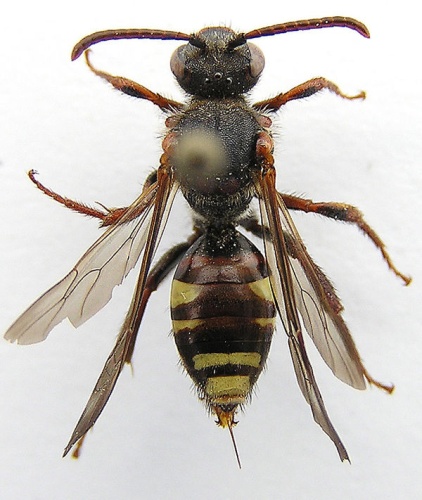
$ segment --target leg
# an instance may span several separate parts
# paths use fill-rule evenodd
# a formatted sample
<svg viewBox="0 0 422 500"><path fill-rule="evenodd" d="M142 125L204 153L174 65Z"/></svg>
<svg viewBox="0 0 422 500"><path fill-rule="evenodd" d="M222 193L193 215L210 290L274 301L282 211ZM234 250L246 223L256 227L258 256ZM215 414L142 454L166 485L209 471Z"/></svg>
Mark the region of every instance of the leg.
<svg viewBox="0 0 422 500"><path fill-rule="evenodd" d="M186 242L176 245L165 253L159 260L149 273L144 289L140 306L140 317L142 318L151 295L168 275L177 264L181 258L197 239L201 236L202 232L199 228L195 227L194 233L190 236ZM125 359L126 363L130 364L134 349L138 332L138 331L132 335L130 344Z"/></svg>
<svg viewBox="0 0 422 500"><path fill-rule="evenodd" d="M131 96L147 100L160 107L164 111L173 111L182 109L183 105L181 103L166 98L129 79L119 76L115 76L97 69L92 65L89 59L89 49L85 53L86 62L89 68L98 76L106 80L114 87L124 93Z"/></svg>
<svg viewBox="0 0 422 500"><path fill-rule="evenodd" d="M407 285L411 282L411 278L401 273L395 266L385 247L384 243L374 230L368 225L359 209L351 205L342 203L328 202L320 202L316 203L309 199L305 199L298 197L281 193L282 198L288 209L295 210L299 210L308 213L316 213L332 219L354 224L365 234L370 238L375 245L380 251L389 268Z"/></svg>
<svg viewBox="0 0 422 500"><path fill-rule="evenodd" d="M101 226L103 227L111 225L118 221L131 207L110 208L110 209L99 203L98 204L103 207L104 211L98 210L76 201L72 200L61 195L44 186L41 182L36 179L37 172L34 169L28 172L29 178L36 186L39 189L45 194L54 200L63 205L67 208L81 214L99 219L102 221ZM143 188L143 192L152 185L156 180L156 170L148 176ZM135 212L134 217L138 216Z"/></svg>
<svg viewBox="0 0 422 500"><path fill-rule="evenodd" d="M253 215L240 220L239 223L241 226L255 236L261 239L264 239L264 236L270 238L269 228L262 225L259 220L255 213Z"/></svg>
<svg viewBox="0 0 422 500"><path fill-rule="evenodd" d="M104 213L103 211L97 210L82 203L71 200L58 194L41 184L36 178L37 173L34 169L28 172L29 178L36 186L39 189L45 194L56 201L68 208L74 211L85 215L103 220L107 217L108 213Z"/></svg>
<svg viewBox="0 0 422 500"><path fill-rule="evenodd" d="M361 91L360 93L353 96L350 96L343 93L336 84L322 77L318 77L310 80L297 86L285 93L281 93L274 97L254 104L253 107L260 111L276 111L283 105L292 100L301 99L312 95L324 89L326 89L345 99L351 100L356 99L365 99L365 92Z"/></svg>

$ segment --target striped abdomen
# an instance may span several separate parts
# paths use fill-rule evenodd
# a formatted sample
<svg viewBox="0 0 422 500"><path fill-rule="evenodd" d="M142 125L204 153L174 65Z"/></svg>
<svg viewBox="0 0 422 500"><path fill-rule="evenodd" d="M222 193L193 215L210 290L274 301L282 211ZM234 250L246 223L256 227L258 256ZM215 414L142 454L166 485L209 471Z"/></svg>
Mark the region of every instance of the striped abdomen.
<svg viewBox="0 0 422 500"><path fill-rule="evenodd" d="M220 424L226 426L232 423L237 406L246 402L257 379L265 364L269 350L275 321L275 308L264 258L252 243L232 228L227 228L222 231L209 231L191 247L178 266L173 282L171 296L171 311L175 341L184 366L196 385L200 397L218 417Z"/></svg>

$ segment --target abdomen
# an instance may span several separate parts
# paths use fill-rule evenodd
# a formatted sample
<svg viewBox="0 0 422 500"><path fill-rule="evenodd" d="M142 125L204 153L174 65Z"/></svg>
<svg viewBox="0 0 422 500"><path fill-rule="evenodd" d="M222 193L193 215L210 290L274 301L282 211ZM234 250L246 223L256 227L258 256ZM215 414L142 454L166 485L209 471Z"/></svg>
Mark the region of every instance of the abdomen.
<svg viewBox="0 0 422 500"><path fill-rule="evenodd" d="M200 397L219 418L222 413L231 416L231 422L238 405L244 404L249 398L251 391L265 364L269 350L275 323L275 308L264 258L257 248L232 227L221 230L211 229L194 244L181 261L174 276L171 295L171 311L175 341L184 366L194 382Z"/></svg>

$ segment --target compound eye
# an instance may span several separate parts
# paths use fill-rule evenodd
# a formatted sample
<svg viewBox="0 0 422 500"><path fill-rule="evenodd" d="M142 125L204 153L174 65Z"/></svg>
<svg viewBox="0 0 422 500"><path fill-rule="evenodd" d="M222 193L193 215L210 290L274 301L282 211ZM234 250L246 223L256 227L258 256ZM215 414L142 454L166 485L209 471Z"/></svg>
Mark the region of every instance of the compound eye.
<svg viewBox="0 0 422 500"><path fill-rule="evenodd" d="M258 78L262 72L264 68L265 64L265 60L264 55L260 48L256 46L256 45L252 43L248 43L249 50L251 55L250 60L250 73L253 78Z"/></svg>
<svg viewBox="0 0 422 500"><path fill-rule="evenodd" d="M172 72L178 81L183 78L186 66L185 63L186 58L184 52L187 45L183 45L185 46L178 47L173 53L171 57L170 63L170 67Z"/></svg>

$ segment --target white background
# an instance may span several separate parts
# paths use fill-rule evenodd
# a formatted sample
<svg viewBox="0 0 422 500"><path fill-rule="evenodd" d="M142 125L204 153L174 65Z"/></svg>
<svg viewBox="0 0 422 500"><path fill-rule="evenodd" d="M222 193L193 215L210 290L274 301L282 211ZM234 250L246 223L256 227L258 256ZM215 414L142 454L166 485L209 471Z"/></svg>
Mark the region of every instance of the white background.
<svg viewBox="0 0 422 500"><path fill-rule="evenodd" d="M0 497L5 499L218 498L237 499L420 498L422 483L420 452L422 446L421 419L421 191L422 187L420 25L414 2L318 1L255 3L232 2L162 1L146 6L138 0L50 2L11 2L2 14L0 101L0 239L1 271L0 330L4 331L31 301L62 277L98 235L97 223L66 210L37 191L26 178L25 171L36 168L45 184L63 194L88 203L98 201L110 206L128 205L139 193L145 176L158 164L163 117L150 103L123 96L90 73L81 59L71 64L69 54L73 44L86 34L106 28L147 27L193 32L205 26L223 24L244 31L278 22L332 15L348 15L367 23L373 37L369 41L348 30L339 28L287 34L255 41L265 53L268 67L253 97L259 101L320 74L338 83L345 92L368 91L365 102L347 102L327 93L287 105L275 122L279 189L304 194L316 200L346 201L358 205L386 243L398 267L413 276L415 282L406 289L388 269L371 243L353 228L306 214L295 219L311 254L333 280L345 305L345 316L368 369L374 377L397 385L392 397L375 390L355 391L336 380L311 349L312 359L328 411L351 456L352 465L341 463L331 442L315 424L297 386L281 326L275 336L267 371L261 376L257 393L235 431L243 468L237 468L228 433L218 429L197 400L187 377L181 371L170 331L167 282L151 301L134 357L134 376L126 368L96 427L89 435L79 461L60 456L110 351L129 302L135 273L114 294L112 303L76 332L67 322L58 326L45 343L27 347L0 342ZM178 42L144 41L115 41L93 47L93 62L102 69L129 77L165 95L181 99L167 63ZM162 245L167 246L190 233L187 210L177 206Z"/></svg>

